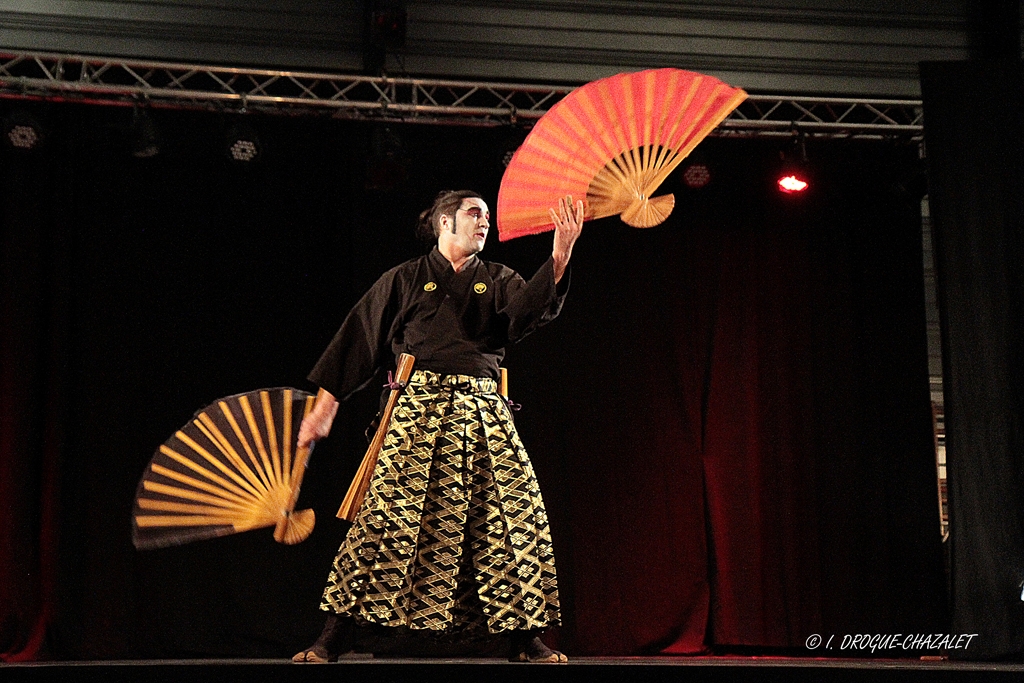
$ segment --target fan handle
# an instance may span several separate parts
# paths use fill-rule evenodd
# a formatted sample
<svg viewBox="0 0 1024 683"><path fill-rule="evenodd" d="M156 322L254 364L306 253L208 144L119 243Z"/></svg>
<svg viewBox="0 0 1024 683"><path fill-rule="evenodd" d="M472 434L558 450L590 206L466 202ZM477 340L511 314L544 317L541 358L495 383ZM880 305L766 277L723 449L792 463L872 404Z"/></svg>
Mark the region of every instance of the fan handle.
<svg viewBox="0 0 1024 683"><path fill-rule="evenodd" d="M275 527L274 538L278 543L293 545L305 540L312 531L315 523L315 514L312 508L295 512L294 507L297 501L307 465L315 443L297 450L291 478L291 494L284 510ZM307 400L303 417L309 416L313 404ZM321 388L316 399L316 403L324 400L327 392Z"/></svg>

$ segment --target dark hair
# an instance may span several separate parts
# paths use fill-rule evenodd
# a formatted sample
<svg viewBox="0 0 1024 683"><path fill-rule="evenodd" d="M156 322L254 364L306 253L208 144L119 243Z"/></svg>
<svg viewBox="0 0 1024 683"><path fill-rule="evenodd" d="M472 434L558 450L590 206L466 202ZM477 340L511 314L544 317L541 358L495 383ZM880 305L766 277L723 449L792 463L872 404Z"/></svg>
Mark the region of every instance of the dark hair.
<svg viewBox="0 0 1024 683"><path fill-rule="evenodd" d="M454 219L454 214L461 206L464 199L471 198L484 199L479 193L471 190L460 190L456 191L446 190L438 194L431 207L420 214L416 231L419 238L426 242L435 242L441 229L439 220L442 215L449 215Z"/></svg>

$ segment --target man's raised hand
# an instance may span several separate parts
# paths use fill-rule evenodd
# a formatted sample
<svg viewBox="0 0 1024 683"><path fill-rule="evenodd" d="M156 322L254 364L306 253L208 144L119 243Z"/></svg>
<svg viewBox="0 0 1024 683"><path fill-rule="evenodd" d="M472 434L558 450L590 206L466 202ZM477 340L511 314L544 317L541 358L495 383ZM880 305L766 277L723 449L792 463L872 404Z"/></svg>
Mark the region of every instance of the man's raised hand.
<svg viewBox="0 0 1024 683"><path fill-rule="evenodd" d="M563 198L559 198L557 214L554 209L548 209L555 229L553 256L556 283L561 279L571 256L572 249L582 230L584 211L584 205L582 200L578 200L574 205L571 194Z"/></svg>

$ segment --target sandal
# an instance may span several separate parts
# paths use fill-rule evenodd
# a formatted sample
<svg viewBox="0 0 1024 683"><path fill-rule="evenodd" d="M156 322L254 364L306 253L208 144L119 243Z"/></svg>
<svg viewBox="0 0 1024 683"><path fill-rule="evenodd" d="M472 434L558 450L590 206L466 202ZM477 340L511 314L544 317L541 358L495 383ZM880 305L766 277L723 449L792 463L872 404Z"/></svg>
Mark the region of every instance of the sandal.
<svg viewBox="0 0 1024 683"><path fill-rule="evenodd" d="M325 663L337 661L337 656L332 656L323 648L315 646L311 647L296 654L292 658L292 662L303 663Z"/></svg>
<svg viewBox="0 0 1024 683"><path fill-rule="evenodd" d="M335 662L341 653L347 653L352 650L354 634L351 620L335 614L330 614L319 637L313 645L293 656L291 661L299 663L322 663Z"/></svg>
<svg viewBox="0 0 1024 683"><path fill-rule="evenodd" d="M517 638L513 637L513 645L509 660L513 662L548 663L565 663L569 660L563 653L553 650L544 644L538 636L533 636L524 642Z"/></svg>

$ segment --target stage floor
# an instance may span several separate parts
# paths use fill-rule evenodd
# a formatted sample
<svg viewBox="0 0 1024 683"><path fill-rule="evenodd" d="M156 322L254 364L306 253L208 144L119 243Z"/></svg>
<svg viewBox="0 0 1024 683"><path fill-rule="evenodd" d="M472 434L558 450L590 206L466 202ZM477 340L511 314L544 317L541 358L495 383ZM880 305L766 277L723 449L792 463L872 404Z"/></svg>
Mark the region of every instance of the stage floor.
<svg viewBox="0 0 1024 683"><path fill-rule="evenodd" d="M581 657L564 664L532 664L510 663L497 659L434 659L372 658L349 659L325 665L296 664L280 659L131 660L54 662L0 665L0 682L58 680L63 683L125 681L206 683L218 681L333 682L348 680L384 683L411 681L418 683L483 683L528 680L532 683L551 681L667 682L694 683L765 681L805 682L838 681L909 681L932 682L1019 681L1024 673L1024 664L1014 664L905 660L785 658L781 657L697 657L593 658Z"/></svg>

